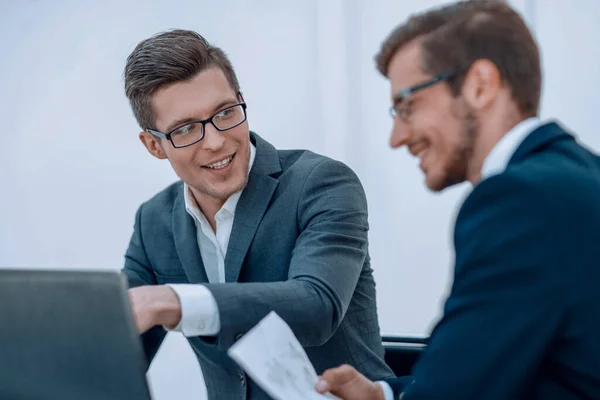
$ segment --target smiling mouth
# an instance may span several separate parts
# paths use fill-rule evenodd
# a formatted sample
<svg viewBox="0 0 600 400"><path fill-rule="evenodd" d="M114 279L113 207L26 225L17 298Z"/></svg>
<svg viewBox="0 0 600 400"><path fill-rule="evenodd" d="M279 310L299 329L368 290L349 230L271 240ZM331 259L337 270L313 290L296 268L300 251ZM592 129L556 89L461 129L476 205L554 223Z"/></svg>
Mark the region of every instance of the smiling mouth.
<svg viewBox="0 0 600 400"><path fill-rule="evenodd" d="M211 164L202 167L202 168L206 168L216 170L222 169L228 166L231 162L235 154L232 155L227 157L221 160Z"/></svg>
<svg viewBox="0 0 600 400"><path fill-rule="evenodd" d="M423 154L424 153L428 150L429 146L429 145L426 141L422 140L419 141L409 145L408 147L411 154L416 157L421 158Z"/></svg>

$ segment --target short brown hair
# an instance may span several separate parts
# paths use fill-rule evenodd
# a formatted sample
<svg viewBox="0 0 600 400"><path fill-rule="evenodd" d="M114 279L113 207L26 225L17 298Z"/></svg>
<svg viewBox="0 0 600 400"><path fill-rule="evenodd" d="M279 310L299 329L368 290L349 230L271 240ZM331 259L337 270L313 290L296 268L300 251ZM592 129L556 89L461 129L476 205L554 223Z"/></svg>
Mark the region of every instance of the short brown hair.
<svg viewBox="0 0 600 400"><path fill-rule="evenodd" d="M427 74L435 75L452 70L457 71L457 76L447 82L454 96L460 94L465 74L472 63L479 59L487 59L496 65L503 83L510 87L513 96L523 116L532 116L538 113L541 91L541 71L539 49L528 27L519 14L502 0L470 0L456 3L412 16L407 22L399 26L386 38L376 59L377 66L382 75L387 76L390 61L399 49L415 39L423 37L422 48L423 53L422 68Z"/></svg>
<svg viewBox="0 0 600 400"><path fill-rule="evenodd" d="M154 128L155 118L151 103L151 97L158 89L171 84L191 79L201 72L212 67L220 68L234 91L238 93L240 89L238 81L231 62L223 50L209 44L207 40L197 33L189 30L173 30L157 34L139 43L128 57L124 71L125 93L130 102L135 118L142 129Z"/></svg>

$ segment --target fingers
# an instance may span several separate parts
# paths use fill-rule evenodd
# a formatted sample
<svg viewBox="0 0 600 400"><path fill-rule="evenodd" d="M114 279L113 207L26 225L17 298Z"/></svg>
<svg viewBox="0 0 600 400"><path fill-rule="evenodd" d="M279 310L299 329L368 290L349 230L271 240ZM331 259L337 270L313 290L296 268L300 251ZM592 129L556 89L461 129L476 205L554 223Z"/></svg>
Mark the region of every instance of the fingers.
<svg viewBox="0 0 600 400"><path fill-rule="evenodd" d="M148 319L147 314L143 306L144 305L142 296L141 298L139 288L132 288L128 290L128 294L131 310L135 324L137 330L139 334L143 334L148 329L147 324L148 324L147 319Z"/></svg>
<svg viewBox="0 0 600 400"><path fill-rule="evenodd" d="M316 386L316 390L320 393L331 392L337 392L341 387L360 376L358 371L349 365L343 365L339 367L326 370L320 378Z"/></svg>

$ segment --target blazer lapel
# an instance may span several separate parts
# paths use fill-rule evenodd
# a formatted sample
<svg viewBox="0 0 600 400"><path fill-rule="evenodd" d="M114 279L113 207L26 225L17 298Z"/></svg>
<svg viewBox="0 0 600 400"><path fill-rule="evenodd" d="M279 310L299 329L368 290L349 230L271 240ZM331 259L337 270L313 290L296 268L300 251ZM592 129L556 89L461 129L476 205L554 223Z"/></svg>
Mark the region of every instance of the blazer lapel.
<svg viewBox="0 0 600 400"><path fill-rule="evenodd" d="M185 273L191 283L207 283L208 279L200 253L197 238L196 227L192 217L188 213L185 208L185 204L183 192L182 188L174 203L173 210L173 231L175 246Z"/></svg>
<svg viewBox="0 0 600 400"><path fill-rule="evenodd" d="M237 282L244 259L278 184L278 180L271 176L281 171L281 167L276 149L251 131L251 139L256 148L256 154L253 166L249 176L247 185L243 191L236 208L233 226L228 246L225 262L225 274L226 282Z"/></svg>

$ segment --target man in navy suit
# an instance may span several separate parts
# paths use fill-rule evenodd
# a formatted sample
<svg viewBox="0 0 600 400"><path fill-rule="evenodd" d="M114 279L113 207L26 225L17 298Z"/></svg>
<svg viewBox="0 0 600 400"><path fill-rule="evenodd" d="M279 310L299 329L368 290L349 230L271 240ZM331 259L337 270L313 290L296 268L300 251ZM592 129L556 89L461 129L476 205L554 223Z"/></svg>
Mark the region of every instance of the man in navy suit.
<svg viewBox="0 0 600 400"><path fill-rule="evenodd" d="M329 391L345 399L596 399L600 398L600 158L584 148L557 123L538 120L541 85L540 57L537 45L522 18L504 2L470 1L439 8L413 17L390 34L377 57L378 68L391 82L394 124L390 144L395 148L405 146L419 159L428 187L435 192L467 180L475 186L458 213L454 232L455 266L453 286L445 305L443 317L432 332L428 346L410 377L372 383L348 365L326 371L317 385L319 392Z"/></svg>

